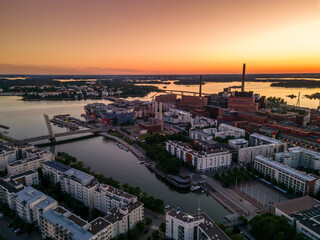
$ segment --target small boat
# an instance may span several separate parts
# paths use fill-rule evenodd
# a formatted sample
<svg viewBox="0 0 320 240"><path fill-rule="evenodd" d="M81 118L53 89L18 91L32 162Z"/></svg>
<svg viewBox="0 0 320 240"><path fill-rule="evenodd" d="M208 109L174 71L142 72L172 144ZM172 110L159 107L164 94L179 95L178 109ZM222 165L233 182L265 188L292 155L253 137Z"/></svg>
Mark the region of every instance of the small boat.
<svg viewBox="0 0 320 240"><path fill-rule="evenodd" d="M148 163L143 164L147 167L151 164Z"/></svg>
<svg viewBox="0 0 320 240"><path fill-rule="evenodd" d="M202 186L191 186L190 190L193 191L199 190L201 187Z"/></svg>
<svg viewBox="0 0 320 240"><path fill-rule="evenodd" d="M140 164L144 164L146 162L144 161L140 161Z"/></svg>
<svg viewBox="0 0 320 240"><path fill-rule="evenodd" d="M169 209L170 207L171 206L167 205L166 204L165 209Z"/></svg>

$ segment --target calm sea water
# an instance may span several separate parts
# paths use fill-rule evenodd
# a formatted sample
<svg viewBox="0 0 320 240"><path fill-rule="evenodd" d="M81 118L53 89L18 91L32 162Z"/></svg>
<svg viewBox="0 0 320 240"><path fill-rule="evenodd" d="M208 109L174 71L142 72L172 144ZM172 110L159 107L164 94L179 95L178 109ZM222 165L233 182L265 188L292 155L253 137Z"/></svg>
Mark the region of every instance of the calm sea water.
<svg viewBox="0 0 320 240"><path fill-rule="evenodd" d="M274 87L270 87L271 83L261 82L247 82L245 85L245 91L252 91L266 97L274 96L283 98L288 104L292 105L296 105L297 101L297 98L291 99L285 96L292 94L298 96L300 91L300 107L316 108L315 109L319 106L319 100L311 100L304 97L304 95L310 95L314 93L320 92L320 88L292 88ZM242 82L238 82L218 83L211 82L203 85L202 88L202 92L210 94L215 93L221 92L225 88L229 86L240 86ZM174 84L173 81L170 81L170 84L151 84L149 85L157 86L161 89L168 90L176 90L198 92L199 90L199 85L182 85Z"/></svg>

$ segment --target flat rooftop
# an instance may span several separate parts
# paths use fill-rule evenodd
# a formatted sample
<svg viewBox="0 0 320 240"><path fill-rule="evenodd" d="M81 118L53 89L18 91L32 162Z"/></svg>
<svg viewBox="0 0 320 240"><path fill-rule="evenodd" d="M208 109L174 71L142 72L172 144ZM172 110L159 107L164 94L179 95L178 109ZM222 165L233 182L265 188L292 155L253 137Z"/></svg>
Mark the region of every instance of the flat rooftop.
<svg viewBox="0 0 320 240"><path fill-rule="evenodd" d="M285 201L275 204L274 205L275 208L277 208L288 215L290 215L295 212L299 212L304 211L311 209L316 206L320 206L320 202L315 199L308 196L303 196L305 197L302 197Z"/></svg>
<svg viewBox="0 0 320 240"><path fill-rule="evenodd" d="M56 161L46 161L48 162L44 162L43 165L46 165L57 170L61 172L65 172L69 170L70 168L71 170L71 167L64 164L60 163Z"/></svg>
<svg viewBox="0 0 320 240"><path fill-rule="evenodd" d="M311 176L301 172L293 168L289 167L288 166L272 160L266 157L259 155L260 156L256 156L255 160L256 160L279 170L295 176L301 179L302 180L308 181L312 181L316 179L315 178Z"/></svg>
<svg viewBox="0 0 320 240"><path fill-rule="evenodd" d="M264 141L275 144L282 144L282 141L266 136L261 134L255 133L254 133L250 135L250 139L252 137L257 138Z"/></svg>

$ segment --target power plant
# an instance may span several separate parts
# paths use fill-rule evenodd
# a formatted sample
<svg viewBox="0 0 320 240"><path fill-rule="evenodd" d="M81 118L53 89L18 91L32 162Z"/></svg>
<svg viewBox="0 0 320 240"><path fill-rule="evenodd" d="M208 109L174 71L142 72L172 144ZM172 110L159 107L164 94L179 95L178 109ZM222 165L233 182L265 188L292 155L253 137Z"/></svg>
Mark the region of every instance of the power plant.
<svg viewBox="0 0 320 240"><path fill-rule="evenodd" d="M242 92L244 92L245 76L245 73L246 65L244 62L243 66L242 79L241 93Z"/></svg>

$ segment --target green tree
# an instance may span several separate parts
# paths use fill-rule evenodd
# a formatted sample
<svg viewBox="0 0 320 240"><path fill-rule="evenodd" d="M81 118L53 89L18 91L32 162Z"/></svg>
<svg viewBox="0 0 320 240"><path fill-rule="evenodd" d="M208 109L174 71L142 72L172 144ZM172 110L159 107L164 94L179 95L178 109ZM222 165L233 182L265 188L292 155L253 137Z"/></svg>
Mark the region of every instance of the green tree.
<svg viewBox="0 0 320 240"><path fill-rule="evenodd" d="M157 240L160 239L160 232L158 230L154 230L151 235L151 236L153 240Z"/></svg>
<svg viewBox="0 0 320 240"><path fill-rule="evenodd" d="M140 233L141 234L144 232L145 228L145 223L143 221L139 221L136 225L136 226Z"/></svg>
<svg viewBox="0 0 320 240"><path fill-rule="evenodd" d="M152 223L152 219L149 217L146 218L146 223L147 225L151 225Z"/></svg>
<svg viewBox="0 0 320 240"><path fill-rule="evenodd" d="M165 233L166 229L166 223L164 222L163 221L160 225L159 230L164 233Z"/></svg>
<svg viewBox="0 0 320 240"><path fill-rule="evenodd" d="M129 230L127 234L129 240L134 240L138 238L139 236L139 230L136 228L132 228L134 229Z"/></svg>

